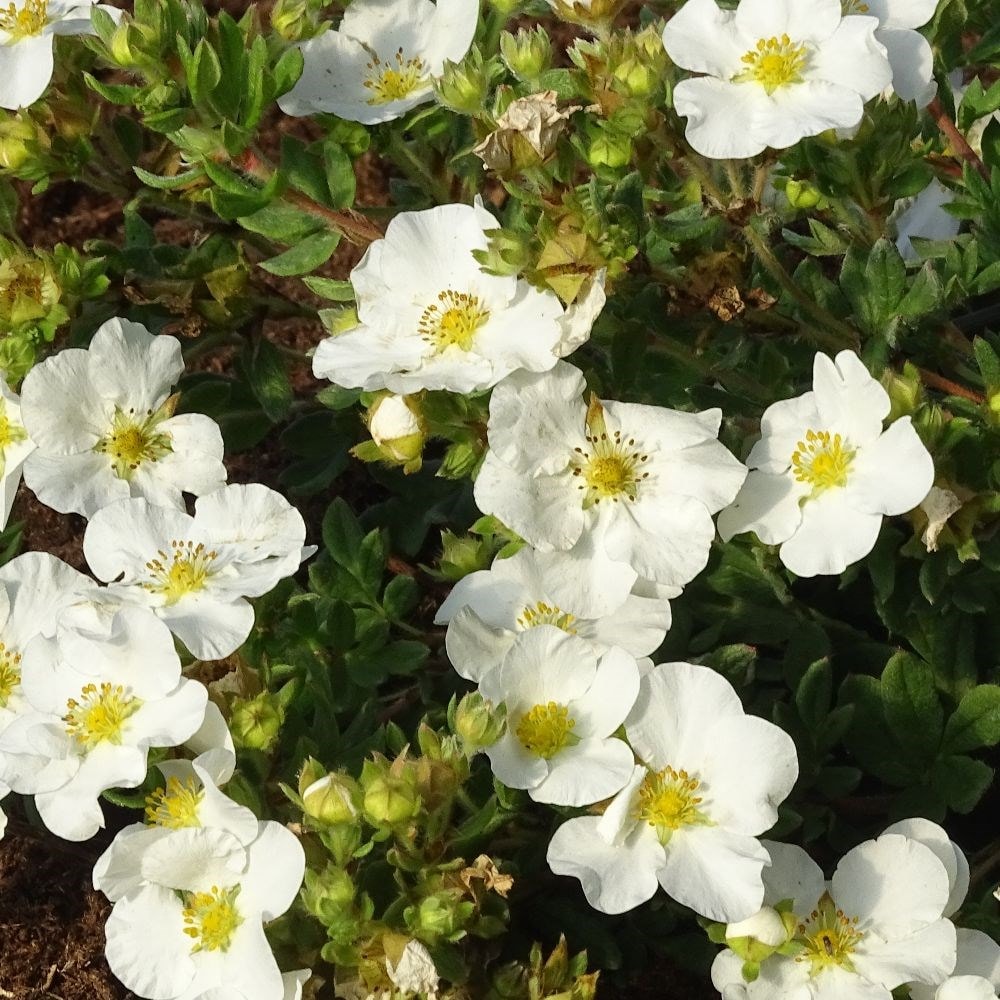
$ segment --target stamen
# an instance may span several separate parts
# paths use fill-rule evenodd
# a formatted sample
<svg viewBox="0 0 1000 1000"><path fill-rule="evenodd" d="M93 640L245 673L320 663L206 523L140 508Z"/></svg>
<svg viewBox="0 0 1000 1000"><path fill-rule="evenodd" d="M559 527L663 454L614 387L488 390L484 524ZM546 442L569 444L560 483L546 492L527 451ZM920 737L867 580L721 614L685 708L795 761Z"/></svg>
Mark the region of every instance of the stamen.
<svg viewBox="0 0 1000 1000"><path fill-rule="evenodd" d="M808 50L804 44L794 43L786 33L779 38L759 39L755 48L747 52L740 60L748 67L733 78L738 82L756 82L761 84L769 95L784 85L802 82L802 73L808 62Z"/></svg>
<svg viewBox="0 0 1000 1000"><path fill-rule="evenodd" d="M183 782L175 777L169 777L164 788L159 788L146 798L145 820L148 825L172 829L202 826L198 810L204 795L203 790L199 789L194 778L188 778Z"/></svg>
<svg viewBox="0 0 1000 1000"><path fill-rule="evenodd" d="M228 951L237 928L242 924L243 920L235 904L241 888L237 885L229 889L221 889L215 886L207 893L189 893L185 895L185 906L183 910L184 933L195 941L192 953L203 951Z"/></svg>
<svg viewBox="0 0 1000 1000"><path fill-rule="evenodd" d="M14 39L38 35L48 22L48 0L25 0L19 9L14 2L8 4L6 8L0 8L0 30L6 32Z"/></svg>
<svg viewBox="0 0 1000 1000"><path fill-rule="evenodd" d="M405 59L401 46L394 54L391 60L382 61L377 55L373 55L372 60L366 65L371 75L362 83L364 87L372 92L372 96L366 102L370 105L379 105L406 98L426 82L428 68L421 58Z"/></svg>
<svg viewBox="0 0 1000 1000"><path fill-rule="evenodd" d="M851 464L855 455L855 450L848 447L840 434L833 435L825 431L814 431L809 429L804 440L797 443L797 450L791 455L790 463L796 480L811 485L815 492L846 485Z"/></svg>
<svg viewBox="0 0 1000 1000"><path fill-rule="evenodd" d="M659 771L649 773L643 781L639 789L636 810L637 818L645 821L655 828L661 842L666 844L674 832L686 826L701 825L711 825L711 820L698 808L704 799L696 794L702 782L685 771L668 766Z"/></svg>
<svg viewBox="0 0 1000 1000"><path fill-rule="evenodd" d="M20 665L21 661L21 655L13 650L9 650L4 643L0 641L0 708L6 707L11 696L20 683L21 679Z"/></svg>
<svg viewBox="0 0 1000 1000"><path fill-rule="evenodd" d="M570 717L566 706L551 701L545 704L537 704L525 714L517 725L516 732L517 737L526 750L544 759L549 759L566 747L578 742L578 738L572 735L572 731L575 726L575 720Z"/></svg>
<svg viewBox="0 0 1000 1000"><path fill-rule="evenodd" d="M104 682L98 686L92 683L82 687L80 702L70 697L67 702L67 713L63 718L67 731L77 742L81 750L85 752L92 750L103 742L120 745L126 720L141 707L141 700L126 693L125 687Z"/></svg>
<svg viewBox="0 0 1000 1000"><path fill-rule="evenodd" d="M94 445L94 450L109 455L113 471L119 479L128 480L143 462L155 462L173 450L170 435L156 430L158 424L173 414L176 397L172 397L156 411L148 410L141 416L137 416L133 409L126 412L116 407L109 432Z"/></svg>
<svg viewBox="0 0 1000 1000"><path fill-rule="evenodd" d="M848 916L838 908L829 893L824 893L817 907L804 922L799 924L795 940L804 948L795 958L796 962L810 962L812 976L832 967L840 967L850 972L855 971L851 957L865 934L857 929L858 918Z"/></svg>
<svg viewBox="0 0 1000 1000"><path fill-rule="evenodd" d="M213 565L219 553L215 550L208 550L204 544L181 540L171 540L171 554L159 549L156 557L145 564L152 580L139 584L146 590L164 595L167 605L172 605L188 594L202 590L215 571Z"/></svg>
<svg viewBox="0 0 1000 1000"><path fill-rule="evenodd" d="M490 313L477 296L448 289L439 293L438 303L429 305L424 311L418 323L418 330L423 340L433 345L439 353L452 346L468 352L473 346L476 332L488 321Z"/></svg>
<svg viewBox="0 0 1000 1000"><path fill-rule="evenodd" d="M576 629L572 627L576 621L576 616L543 602L539 602L534 605L524 607L516 620L518 625L524 630L540 625L552 625L561 629L569 634L576 635Z"/></svg>

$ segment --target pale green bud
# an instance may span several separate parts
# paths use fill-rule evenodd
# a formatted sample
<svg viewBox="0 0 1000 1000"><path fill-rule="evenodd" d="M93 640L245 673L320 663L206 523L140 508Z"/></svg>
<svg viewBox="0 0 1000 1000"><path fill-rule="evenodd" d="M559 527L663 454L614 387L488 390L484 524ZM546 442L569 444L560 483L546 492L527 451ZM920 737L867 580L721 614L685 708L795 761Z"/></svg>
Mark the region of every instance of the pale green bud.
<svg viewBox="0 0 1000 1000"><path fill-rule="evenodd" d="M478 692L472 692L464 696L457 705L454 716L454 732L461 742L464 750L470 757L496 742L506 729L506 709L502 704L495 707Z"/></svg>
<svg viewBox="0 0 1000 1000"><path fill-rule="evenodd" d="M414 462L418 468L426 439L425 424L418 400L411 396L400 396L387 393L378 397L369 408L366 419L369 431L383 458L390 463L409 466Z"/></svg>
<svg viewBox="0 0 1000 1000"><path fill-rule="evenodd" d="M550 67L552 58L551 42L545 30L539 25L532 29L519 29L517 33L504 32L500 37L500 50L503 61L514 76L523 81L532 81Z"/></svg>
<svg viewBox="0 0 1000 1000"><path fill-rule="evenodd" d="M229 721L231 733L237 747L265 751L270 749L279 736L284 719L284 711L277 696L265 692L250 700L240 700L236 702Z"/></svg>
<svg viewBox="0 0 1000 1000"><path fill-rule="evenodd" d="M483 112L486 100L494 80L498 74L499 68L493 61L487 62L478 48L473 46L463 60L457 63L446 59L441 77L435 83L435 89L439 102L450 109L461 114L477 115Z"/></svg>
<svg viewBox="0 0 1000 1000"><path fill-rule="evenodd" d="M355 781L345 774L339 773L330 773L320 778L307 787L302 794L304 812L309 818L322 825L350 824L355 822L359 813L359 790Z"/></svg>
<svg viewBox="0 0 1000 1000"><path fill-rule="evenodd" d="M422 806L421 797L416 787L415 774L395 767L391 769L367 762L361 776L361 784L363 795L363 810L366 819L374 826L399 826L412 821L420 813Z"/></svg>

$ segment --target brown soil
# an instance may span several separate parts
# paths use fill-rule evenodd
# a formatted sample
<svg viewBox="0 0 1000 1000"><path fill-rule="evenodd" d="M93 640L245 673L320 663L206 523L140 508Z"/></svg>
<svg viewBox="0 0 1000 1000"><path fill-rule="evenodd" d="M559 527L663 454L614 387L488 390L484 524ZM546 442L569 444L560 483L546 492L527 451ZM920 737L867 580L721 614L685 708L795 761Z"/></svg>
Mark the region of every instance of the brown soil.
<svg viewBox="0 0 1000 1000"><path fill-rule="evenodd" d="M116 981L104 961L104 925L111 908L104 897L90 887L90 872L99 850L92 844L79 846L64 844L55 839L9 829L6 837L0 843L0 997L16 1000L130 1000L135 996Z"/></svg>

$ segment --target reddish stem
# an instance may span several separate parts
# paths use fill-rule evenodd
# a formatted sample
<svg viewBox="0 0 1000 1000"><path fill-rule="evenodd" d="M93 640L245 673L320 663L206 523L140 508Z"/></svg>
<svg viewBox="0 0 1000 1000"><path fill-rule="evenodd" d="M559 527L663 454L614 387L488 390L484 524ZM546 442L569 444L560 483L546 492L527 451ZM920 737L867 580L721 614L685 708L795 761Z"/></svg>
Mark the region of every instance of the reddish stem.
<svg viewBox="0 0 1000 1000"><path fill-rule="evenodd" d="M935 98L928 106L928 111L934 119L942 135L946 137L955 154L962 160L977 170L984 179L990 181L990 172L980 157L972 148L955 123L945 110L939 98Z"/></svg>

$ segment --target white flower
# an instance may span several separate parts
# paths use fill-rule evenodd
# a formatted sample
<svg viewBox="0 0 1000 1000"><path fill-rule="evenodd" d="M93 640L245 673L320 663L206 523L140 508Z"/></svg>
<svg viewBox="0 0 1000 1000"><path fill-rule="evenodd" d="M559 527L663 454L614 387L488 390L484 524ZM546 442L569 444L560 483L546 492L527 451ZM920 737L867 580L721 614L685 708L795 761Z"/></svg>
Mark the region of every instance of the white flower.
<svg viewBox="0 0 1000 1000"><path fill-rule="evenodd" d="M173 415L177 397L170 394L184 367L179 340L166 336L153 336L141 325L114 318L98 328L88 349L65 348L33 368L23 381L21 406L23 423L37 449L28 456L24 470L25 481L44 504L62 513L77 512L89 517L102 507L118 499L140 495L159 505L184 509L183 491L197 495L212 492L226 481L222 438L217 423L202 414Z"/></svg>
<svg viewBox="0 0 1000 1000"><path fill-rule="evenodd" d="M29 106L41 97L51 80L54 68L53 39L57 35L93 34L91 11L94 0L11 0L0 14L0 107L12 110ZM100 5L101 9L118 18L122 15L115 8Z"/></svg>
<svg viewBox="0 0 1000 1000"><path fill-rule="evenodd" d="M500 663L520 632L539 625L552 625L588 641L599 656L615 645L637 658L651 654L661 645L670 623L670 602L652 585L640 580L630 591L618 579L605 580L591 570L593 564L570 553L544 553L525 547L509 558L497 558L489 571L474 572L460 580L437 612L435 623L448 625L446 644L449 658L461 676L477 682Z"/></svg>
<svg viewBox="0 0 1000 1000"><path fill-rule="evenodd" d="M482 680L479 691L494 704L506 703L508 728L502 737L486 750L496 777L509 787L527 789L532 800L561 805L586 805L613 795L624 786L632 771L633 755L627 744L613 736L633 705L639 688L639 671L634 659L620 648L611 648L599 659L589 644L550 625L541 625L517 636L500 665Z"/></svg>
<svg viewBox="0 0 1000 1000"><path fill-rule="evenodd" d="M145 779L148 748L177 746L196 731L204 718L207 694L202 684L182 678L180 663L168 630L147 609L88 603L63 611L53 637L37 636L25 648L21 686L30 710L18 715L0 736L0 777L19 794L33 794L39 814L49 829L68 840L87 840L104 824L98 796L109 787L135 787Z"/></svg>
<svg viewBox="0 0 1000 1000"><path fill-rule="evenodd" d="M935 13L939 0L843 0L843 11L845 15L857 14L874 16L880 22L874 36L886 49L892 72L892 90L903 100L915 102L919 108L925 107L935 96L937 88L933 78L933 51L927 39L916 30L929 22Z"/></svg>
<svg viewBox="0 0 1000 1000"><path fill-rule="evenodd" d="M711 920L740 921L757 913L765 896L762 874L769 856L756 838L777 821L777 807L789 793L799 773L792 739L775 725L745 713L737 693L723 677L708 668L679 662L659 665L643 677L637 702L626 722L626 735L642 764L635 767L631 780L600 816L584 816L568 820L556 832L548 848L548 863L554 872L579 878L589 904L604 913L623 913L652 897L659 885L675 899Z"/></svg>
<svg viewBox="0 0 1000 1000"><path fill-rule="evenodd" d="M30 439L22 423L19 397L10 390L1 372L0 375L0 530L6 527L21 477L22 467L27 457L34 449L35 445Z"/></svg>
<svg viewBox="0 0 1000 1000"><path fill-rule="evenodd" d="M840 0L798 0L794 4L772 0L741 0L735 11L721 10L713 0L689 0L667 24L663 34L663 43L674 64L704 76L681 81L674 89L674 106L678 114L688 119L686 137L696 151L711 158L748 158L770 147L781 149L831 128L848 128L861 122L864 102L882 92L892 82L892 71L884 49L874 36L879 23L875 17L842 16Z"/></svg>
<svg viewBox="0 0 1000 1000"><path fill-rule="evenodd" d="M957 928L957 956L954 970L937 988L919 983L911 984L910 991L911 1000L995 1000L1000 990L1000 945L982 931L965 928Z"/></svg>
<svg viewBox="0 0 1000 1000"><path fill-rule="evenodd" d="M370 416L368 428L373 440L380 446L399 440L423 434L421 425L415 413L407 403L405 397L389 394L381 399Z"/></svg>
<svg viewBox="0 0 1000 1000"><path fill-rule="evenodd" d="M517 277L486 274L471 254L473 250L488 248L485 230L499 228L499 222L481 205L450 204L424 211L399 213L389 224L385 238L372 243L350 277L357 296L359 326L323 341L315 350L313 373L343 386L371 390L387 388L401 395L425 389L441 389L464 393L486 389L514 370L546 371L555 365L564 333L562 305L552 291L541 292Z"/></svg>
<svg viewBox="0 0 1000 1000"><path fill-rule="evenodd" d="M953 193L935 178L914 198L899 200L895 205L889 219L889 225L895 227L897 249L905 260L916 260L920 255L912 243L913 238L936 240L951 240L959 233L961 225L960 219L944 210L944 206L954 201Z"/></svg>
<svg viewBox="0 0 1000 1000"><path fill-rule="evenodd" d="M909 416L896 420L883 432L883 421L891 409L888 395L852 351L842 351L835 360L816 354L812 390L792 399L776 402L765 411L761 422L762 436L749 454L750 475L733 504L719 516L719 532L725 540L741 532L754 531L764 544L780 544L780 560L800 577L839 573L869 553L875 544L884 516L902 514L919 505L932 486L934 474L932 458L912 427Z"/></svg>
<svg viewBox="0 0 1000 1000"><path fill-rule="evenodd" d="M490 401L489 450L475 483L475 499L482 512L496 516L541 551L571 550L594 563L591 573L632 586L637 576L673 587L684 586L705 567L715 530L711 515L732 501L746 477L746 469L717 441L721 410L685 413L655 406L592 400L589 406L583 400L584 376L568 363L560 362L551 372L540 375L516 373L497 386Z"/></svg>
<svg viewBox="0 0 1000 1000"><path fill-rule="evenodd" d="M470 48L479 17L478 0L438 0L435 6L426 0L354 0L345 13L337 31L326 32L299 45L304 57L304 73L290 92L277 100L280 107L288 115L307 116L321 111L368 125L395 120L412 108L433 99L433 81L442 74L445 60L460 61Z"/></svg>
<svg viewBox="0 0 1000 1000"><path fill-rule="evenodd" d="M954 965L956 934L952 922L943 918L950 892L947 870L932 850L920 842L898 834L885 834L850 851L841 861L830 883L826 883L820 869L800 847L767 842L772 865L764 871L766 905L790 900L798 922L793 941L800 949L794 957L773 956L763 961L758 979L750 985L742 984L741 960L730 951L721 953L713 967L713 983L726 996L738 996L741 983L749 1000L891 1000L891 990L908 982L938 983Z"/></svg>
<svg viewBox="0 0 1000 1000"><path fill-rule="evenodd" d="M260 596L296 570L302 558L305 527L300 514L277 493L259 484L229 485L196 501L194 516L170 508L156 507L141 498L120 501L99 511L89 523L84 538L84 553L93 572L105 582L120 580L115 590L123 599L149 605L198 659L218 659L231 654L245 641L253 625L253 610L246 598Z"/></svg>
<svg viewBox="0 0 1000 1000"><path fill-rule="evenodd" d="M304 853L296 837L277 822L260 822L255 840L244 848L222 829L189 828L151 848L143 862L148 883L117 899L106 927L107 959L114 974L137 995L158 1000L194 1000L232 993L247 1000L278 1000L295 995L297 974L285 983L264 934L263 924L283 914L297 896L304 870Z"/></svg>
<svg viewBox="0 0 1000 1000"><path fill-rule="evenodd" d="M201 755L193 761L179 760L162 761L157 766L165 781L146 799L145 822L132 824L122 829L96 863L93 872L93 885L113 902L146 883L145 866L153 845L179 837L181 831L193 828L212 828L230 833L239 845L246 847L258 836L258 822L252 811L232 801L218 788L232 776L235 764L235 755L223 750L213 750ZM162 845L157 850L170 850L169 845Z"/></svg>
<svg viewBox="0 0 1000 1000"><path fill-rule="evenodd" d="M387 974L398 990L405 994L424 994L435 995L439 982L439 977L431 955L423 944L412 938L406 944L398 961L394 963L387 958L386 963Z"/></svg>
<svg viewBox="0 0 1000 1000"><path fill-rule="evenodd" d="M970 873L968 861L964 853L958 845L951 841L944 829L934 822L921 818L910 818L891 825L883 833L888 834L898 834L920 843L931 850L945 868L949 882L949 894L947 903L943 911L944 917L951 917L958 911L964 902L970 886Z"/></svg>

